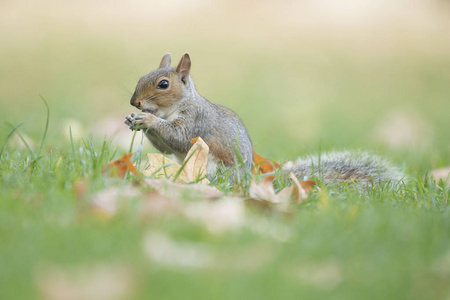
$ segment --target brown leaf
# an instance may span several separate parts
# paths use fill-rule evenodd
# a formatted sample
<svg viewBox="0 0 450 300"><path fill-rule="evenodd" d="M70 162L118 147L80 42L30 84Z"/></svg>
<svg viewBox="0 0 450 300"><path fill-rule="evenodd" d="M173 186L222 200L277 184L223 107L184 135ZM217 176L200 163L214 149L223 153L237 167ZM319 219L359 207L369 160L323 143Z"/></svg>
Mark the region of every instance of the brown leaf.
<svg viewBox="0 0 450 300"><path fill-rule="evenodd" d="M256 170L258 169L258 174L268 173L273 172L281 166L277 163L269 159L263 157L259 155L253 150L253 161L255 166L253 170L253 174L256 174Z"/></svg>
<svg viewBox="0 0 450 300"><path fill-rule="evenodd" d="M252 199L269 201L273 203L288 203L286 202L302 203L303 200L308 198L309 194L316 182L311 180L299 182L293 173L291 173L290 176L294 184L282 190L277 194L276 194L274 189L272 183L274 176L270 176L266 177L260 181L261 182L257 184L254 177L251 182L249 194Z"/></svg>
<svg viewBox="0 0 450 300"><path fill-rule="evenodd" d="M188 183L195 182L208 185L210 181L205 177L209 152L209 146L199 137L192 139L193 145L187 154L185 160L183 161L184 167L180 172L182 165L160 154L151 153L147 154L150 163L150 167L142 172L146 176L154 176L157 178L165 178L173 180L178 173L179 174L175 181L178 183ZM204 179L197 181L200 178Z"/></svg>
<svg viewBox="0 0 450 300"><path fill-rule="evenodd" d="M250 184L249 194L250 198L260 200L265 200L273 202L277 202L277 200L275 192L273 188L272 182L274 178L274 176L268 176L264 178L258 183L257 184L254 176Z"/></svg>
<svg viewBox="0 0 450 300"><path fill-rule="evenodd" d="M102 170L102 174L108 173L111 177L116 177L116 176L122 179L125 177L127 171L129 171L136 176L139 176L140 174L131 161L131 156L132 158L133 153L128 153L123 156L117 160L113 161L110 162L103 166Z"/></svg>
<svg viewBox="0 0 450 300"><path fill-rule="evenodd" d="M291 186L284 189L277 194L277 197L290 199L291 202L302 204L303 200L307 199L313 187L316 183L316 182L312 180L308 180L299 182L299 181L296 176L292 173L290 173L290 178L292 179L293 183Z"/></svg>

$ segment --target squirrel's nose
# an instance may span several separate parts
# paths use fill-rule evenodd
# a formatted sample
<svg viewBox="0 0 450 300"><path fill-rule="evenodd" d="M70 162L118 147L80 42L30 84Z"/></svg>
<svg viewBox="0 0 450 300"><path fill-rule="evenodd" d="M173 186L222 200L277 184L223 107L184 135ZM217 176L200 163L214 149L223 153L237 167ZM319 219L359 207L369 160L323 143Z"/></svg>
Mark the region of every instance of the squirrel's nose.
<svg viewBox="0 0 450 300"><path fill-rule="evenodd" d="M136 107L136 108L140 109L141 105L141 102L139 101L134 101L134 99L131 99L130 103L131 105Z"/></svg>
<svg viewBox="0 0 450 300"><path fill-rule="evenodd" d="M131 98L130 100L130 104L133 106L137 107L139 109L141 106L141 101L137 101L137 99L135 98L137 98L135 93L134 93Z"/></svg>

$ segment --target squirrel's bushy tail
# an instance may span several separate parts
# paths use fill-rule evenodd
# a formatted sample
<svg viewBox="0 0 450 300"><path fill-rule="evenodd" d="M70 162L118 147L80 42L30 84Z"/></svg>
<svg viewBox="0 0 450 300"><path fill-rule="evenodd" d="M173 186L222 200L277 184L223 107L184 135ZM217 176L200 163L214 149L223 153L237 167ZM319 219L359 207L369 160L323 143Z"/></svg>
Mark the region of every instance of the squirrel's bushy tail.
<svg viewBox="0 0 450 300"><path fill-rule="evenodd" d="M359 152L343 151L341 152L333 152L321 154L320 156L309 156L305 158L300 158L294 162L287 162L283 167L283 171L287 174L292 172L301 180L305 177L317 177L325 184L345 182L359 184L364 187L381 186L387 186L393 187L405 180L405 174L398 168L393 166L387 161L378 156L365 152Z"/></svg>

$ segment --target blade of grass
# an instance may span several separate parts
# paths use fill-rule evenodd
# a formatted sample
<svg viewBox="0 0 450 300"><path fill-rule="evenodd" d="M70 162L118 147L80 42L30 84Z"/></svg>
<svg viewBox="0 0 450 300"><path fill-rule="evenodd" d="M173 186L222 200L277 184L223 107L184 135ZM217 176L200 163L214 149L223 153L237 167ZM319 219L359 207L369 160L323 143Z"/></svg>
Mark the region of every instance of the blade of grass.
<svg viewBox="0 0 450 300"><path fill-rule="evenodd" d="M39 94L40 99L41 98L45 105L47 110L46 124L44 133L42 138L41 143L37 157L39 157L41 153L44 143L48 130L49 121L50 113L49 107L47 102L43 96Z"/></svg>
<svg viewBox="0 0 450 300"><path fill-rule="evenodd" d="M25 139L23 137L19 132L20 131L16 130L16 133L22 141L33 157L34 159L35 157L35 156L32 150L29 146ZM13 129L14 127L14 125L8 122L5 122L7 125Z"/></svg>
<svg viewBox="0 0 450 300"><path fill-rule="evenodd" d="M73 139L72 131L71 126L69 126L69 130L70 136L71 145L74 156L74 157L78 157L78 154L76 153Z"/></svg>
<svg viewBox="0 0 450 300"><path fill-rule="evenodd" d="M19 127L25 122L22 122L20 123L13 128L12 129L9 133L7 137L6 138L5 142L3 143L2 148L0 152L0 160L3 160L3 153L7 143L9 139L18 127Z"/></svg>
<svg viewBox="0 0 450 300"><path fill-rule="evenodd" d="M137 134L137 130L138 129L134 130L134 132L130 146L128 153L131 153L133 148L133 146L136 134Z"/></svg>

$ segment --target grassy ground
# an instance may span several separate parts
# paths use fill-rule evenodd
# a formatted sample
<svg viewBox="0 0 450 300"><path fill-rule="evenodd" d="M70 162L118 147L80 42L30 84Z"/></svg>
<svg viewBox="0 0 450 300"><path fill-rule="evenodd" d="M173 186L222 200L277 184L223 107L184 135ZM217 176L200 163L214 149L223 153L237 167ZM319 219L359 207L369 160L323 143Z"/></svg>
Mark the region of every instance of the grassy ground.
<svg viewBox="0 0 450 300"><path fill-rule="evenodd" d="M327 42L274 32L250 37L224 31L219 35L207 30L197 39L173 26L168 29L170 39L160 27L146 31L136 25L124 31L90 30L71 20L64 22L49 19L29 28L30 32L1 30L0 67L0 121L0 144L3 148L0 165L0 299L50 298L55 295L85 293L97 299L108 290L124 299L198 299L275 299L324 299L448 299L450 295L450 229L449 188L430 181L427 174L430 170L450 165L450 141L448 137L448 113L450 109L450 50L444 39L430 37L424 42L403 44L407 37L389 39L389 47L378 40L366 45ZM235 225L221 229L210 229L218 220L166 212L155 215L141 215L145 200L135 197L124 203L113 217L106 217L91 210L90 204L97 193L112 186L126 188L132 177L124 182L101 176L101 166L110 160L122 156L128 149L132 134L122 123L125 115L135 110L128 104L129 96L139 77L156 67L163 53L172 52L175 60L188 50L193 61L192 74L200 93L212 101L230 107L240 115L261 155L281 161L316 152L335 149L366 149L382 155L405 169L411 180L405 191L373 191L367 194L333 190L313 193L305 203L291 207L291 214L245 207L224 207L236 213ZM218 207L203 207L207 201L190 196L181 205L188 212L196 202L205 216ZM37 92L45 97L51 110L46 140L41 143L46 128L46 108ZM154 151L145 140L143 153ZM21 126L7 139L12 128L22 122ZM19 135L25 139L30 149L25 146Z"/></svg>
<svg viewBox="0 0 450 300"><path fill-rule="evenodd" d="M330 297L340 299L367 297L373 299L399 298L418 299L441 299L449 296L450 257L448 189L420 179L409 185L405 192L375 190L362 195L352 191L316 191L303 205L294 205L290 214L248 208L244 218L238 209L235 216L225 215L227 219L239 218L238 225L212 231L209 225L222 224L212 219L201 221L166 210L157 214L142 215L146 198L134 197L123 205L115 216L109 218L90 209L95 192L126 184L100 175L101 166L113 156L110 146L102 147L75 144L76 151L57 151L44 154L37 159L24 151L6 151L2 157L1 245L1 296L5 299L22 299L53 295L80 295L79 291L100 290L123 285L118 291L119 298L196 299L200 295L206 298L225 299L245 297L249 299L297 298L301 296L312 298ZM217 213L212 205L199 213L207 215ZM189 196L185 201L198 204L207 202ZM85 292L95 298L103 292Z"/></svg>

